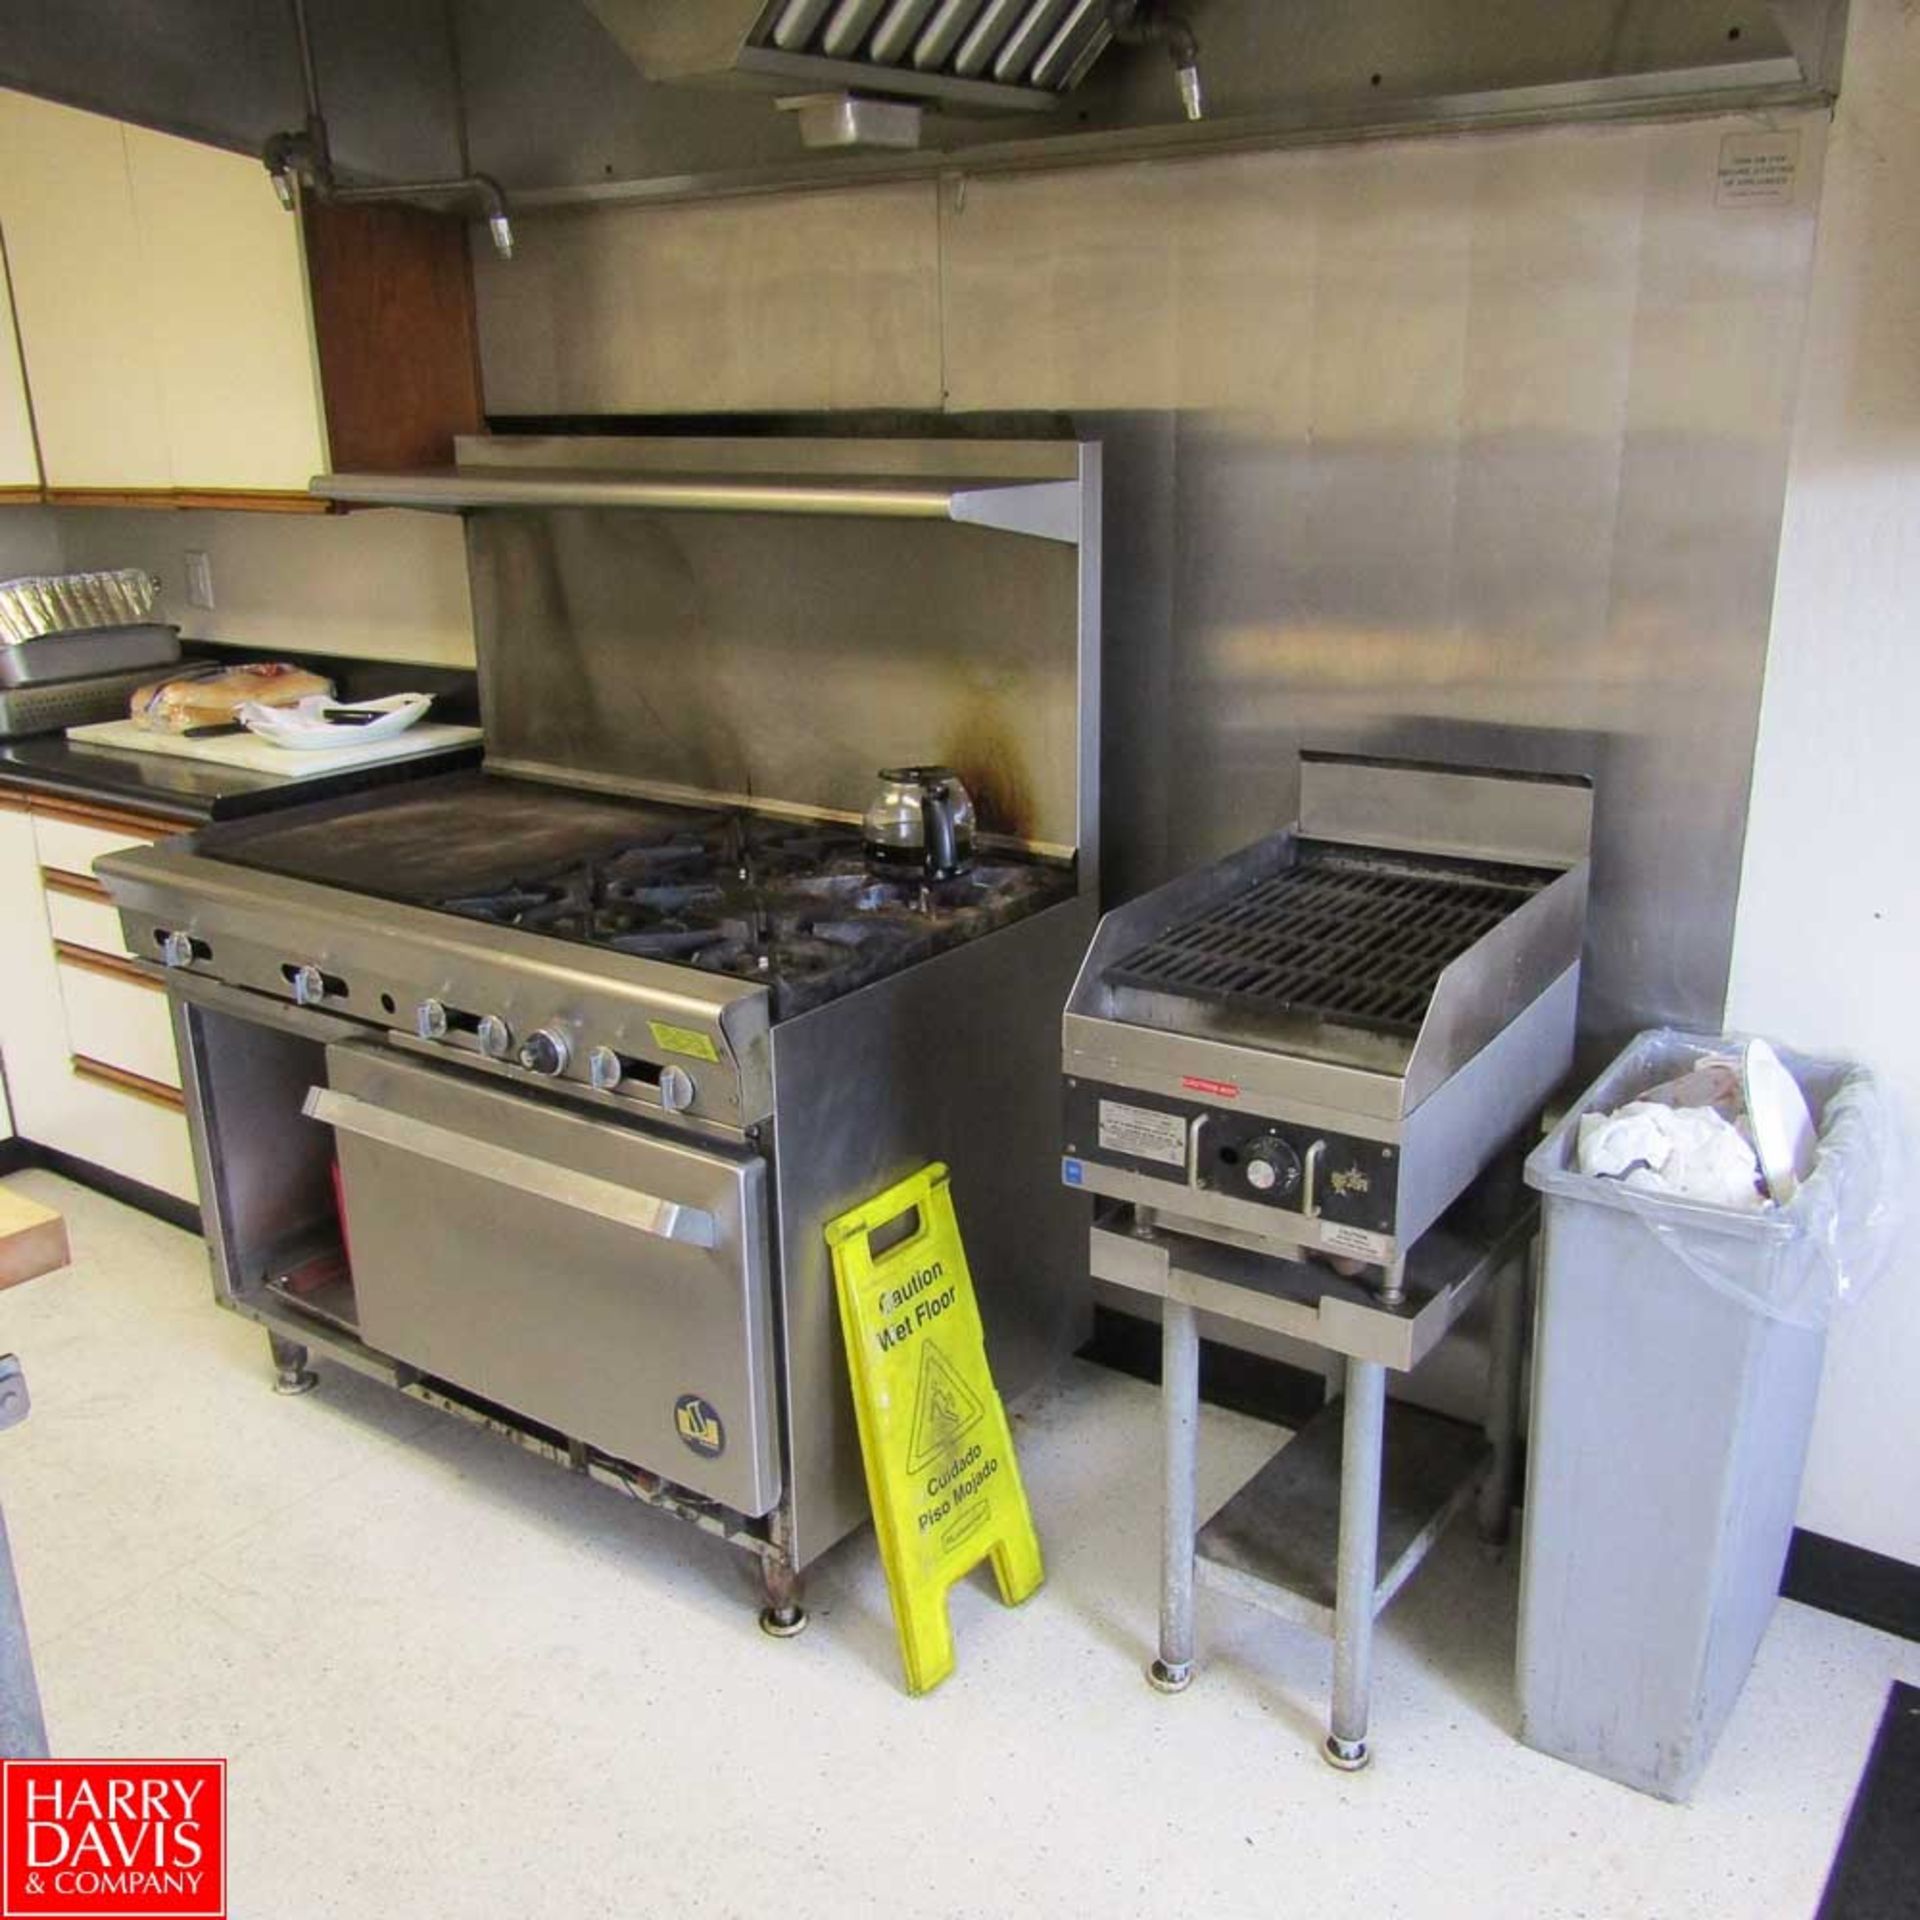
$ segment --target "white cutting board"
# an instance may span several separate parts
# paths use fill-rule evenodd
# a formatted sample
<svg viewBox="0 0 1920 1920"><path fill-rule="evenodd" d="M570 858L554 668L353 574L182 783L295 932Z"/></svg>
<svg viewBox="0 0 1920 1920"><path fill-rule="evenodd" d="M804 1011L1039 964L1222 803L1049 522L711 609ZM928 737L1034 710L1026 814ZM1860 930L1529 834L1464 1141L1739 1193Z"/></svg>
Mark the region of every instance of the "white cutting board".
<svg viewBox="0 0 1920 1920"><path fill-rule="evenodd" d="M80 726L68 729L66 738L80 745L184 758L297 780L468 745L483 738L478 727L422 721L399 735L369 745L296 750L284 748L247 732L197 740L143 729L129 719Z"/></svg>

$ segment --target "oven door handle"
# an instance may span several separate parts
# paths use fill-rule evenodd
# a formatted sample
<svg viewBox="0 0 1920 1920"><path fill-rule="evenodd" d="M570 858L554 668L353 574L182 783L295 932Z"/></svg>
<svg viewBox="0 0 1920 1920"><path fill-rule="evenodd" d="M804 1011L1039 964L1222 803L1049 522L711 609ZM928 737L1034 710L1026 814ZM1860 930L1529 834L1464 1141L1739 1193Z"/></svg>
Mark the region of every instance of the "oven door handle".
<svg viewBox="0 0 1920 1920"><path fill-rule="evenodd" d="M665 1240L703 1248L716 1246L718 1224L710 1212L655 1196L600 1177L561 1166L329 1088L310 1087L302 1106L307 1116L363 1138Z"/></svg>

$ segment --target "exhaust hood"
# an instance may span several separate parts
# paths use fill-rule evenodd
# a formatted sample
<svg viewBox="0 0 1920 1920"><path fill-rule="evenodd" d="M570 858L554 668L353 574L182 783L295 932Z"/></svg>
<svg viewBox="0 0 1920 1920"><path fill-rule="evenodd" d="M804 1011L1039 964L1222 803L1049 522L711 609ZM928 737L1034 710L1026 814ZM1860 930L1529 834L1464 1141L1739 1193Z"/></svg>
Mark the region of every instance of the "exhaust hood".
<svg viewBox="0 0 1920 1920"><path fill-rule="evenodd" d="M497 166L527 206L684 199L785 187L1063 165L1485 126L1786 108L1829 103L1837 95L1846 0L1326 0L579 0L602 66L617 46L656 111L643 115L629 93L616 127L585 126L520 138L509 124Z"/></svg>
<svg viewBox="0 0 1920 1920"><path fill-rule="evenodd" d="M1108 0L587 0L588 7L650 81L732 83L775 88L791 93L866 93L943 102L973 112L1045 113L1080 82L1111 41Z"/></svg>

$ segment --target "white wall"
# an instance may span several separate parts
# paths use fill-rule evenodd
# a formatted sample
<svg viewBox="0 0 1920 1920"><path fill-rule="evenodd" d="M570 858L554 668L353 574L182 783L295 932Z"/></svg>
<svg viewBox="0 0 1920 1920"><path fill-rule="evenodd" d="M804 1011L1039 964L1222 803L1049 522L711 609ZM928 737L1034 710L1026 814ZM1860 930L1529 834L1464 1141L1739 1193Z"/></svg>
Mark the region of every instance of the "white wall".
<svg viewBox="0 0 1920 1920"><path fill-rule="evenodd" d="M0 580L61 570L63 560L58 515L41 507L0 507Z"/></svg>
<svg viewBox="0 0 1920 1920"><path fill-rule="evenodd" d="M68 568L142 566L162 577L164 614L188 636L272 651L286 650L459 667L473 664L472 625L462 526L457 516L382 509L328 516L199 511L87 510L65 509L56 514ZM209 612L187 605L184 555L194 549L210 555L216 607Z"/></svg>
<svg viewBox="0 0 1920 1920"><path fill-rule="evenodd" d="M1920 1124L1920 711L1920 110L1920 11L1900 0L1853 0L1843 94L1829 150L1737 924L1728 1024L1869 1061ZM1803 1526L1920 1564L1920 1214L1909 1254L1835 1330L1800 1518Z"/></svg>

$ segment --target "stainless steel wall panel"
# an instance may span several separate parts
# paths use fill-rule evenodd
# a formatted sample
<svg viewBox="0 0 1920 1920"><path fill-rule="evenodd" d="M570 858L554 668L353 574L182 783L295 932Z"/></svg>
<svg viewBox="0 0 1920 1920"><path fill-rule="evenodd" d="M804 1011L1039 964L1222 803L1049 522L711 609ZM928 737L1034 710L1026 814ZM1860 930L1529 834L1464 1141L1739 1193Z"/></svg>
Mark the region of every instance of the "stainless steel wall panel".
<svg viewBox="0 0 1920 1920"><path fill-rule="evenodd" d="M1719 1020L1782 497L1788 414L1807 288L1825 115L1801 110L1778 116L1524 131L948 180L938 196L936 357L950 410L1064 409L1085 436L1111 433L1105 734L1104 871L1109 890L1132 892L1293 818L1295 753L1303 745L1473 759L1595 778L1598 810L1582 1022L1590 1052L1655 1019ZM1792 197L1775 204L1720 203L1721 141L1768 125L1799 139ZM811 328L782 330L754 385L773 405L813 405L824 346ZM646 360L655 312L638 281L627 305L604 304L589 361ZM714 387L690 353L646 385L653 406L701 409ZM567 382L584 411L630 405L631 379L590 371ZM490 333L490 392L513 392L523 376ZM883 380L848 370L846 404L887 404ZM690 323L694 306L676 291L661 304L669 325ZM720 243L683 229L696 265ZM484 304L506 271L486 270ZM792 218L805 200L768 201Z"/></svg>
<svg viewBox="0 0 1920 1920"><path fill-rule="evenodd" d="M1225 851L1294 815L1294 754L1303 744L1472 759L1596 777L1599 807L1583 1022L1592 1048L1656 1019L1719 1020L1784 475L1788 406L1810 261L1821 117L1800 115L1796 197L1787 205L1716 205L1720 143L1741 121L1542 132L969 182L964 205L945 204L947 382L954 406L1169 407L1172 579L1165 670L1130 665L1126 636L1109 636L1107 875L1129 889ZM1156 727L1117 702L1157 698Z"/></svg>
<svg viewBox="0 0 1920 1920"><path fill-rule="evenodd" d="M749 198L693 207L555 214L516 225L516 254L510 263L476 248L474 262L487 405L495 414L875 406L936 409L941 403L937 190L931 182L791 198Z"/></svg>

